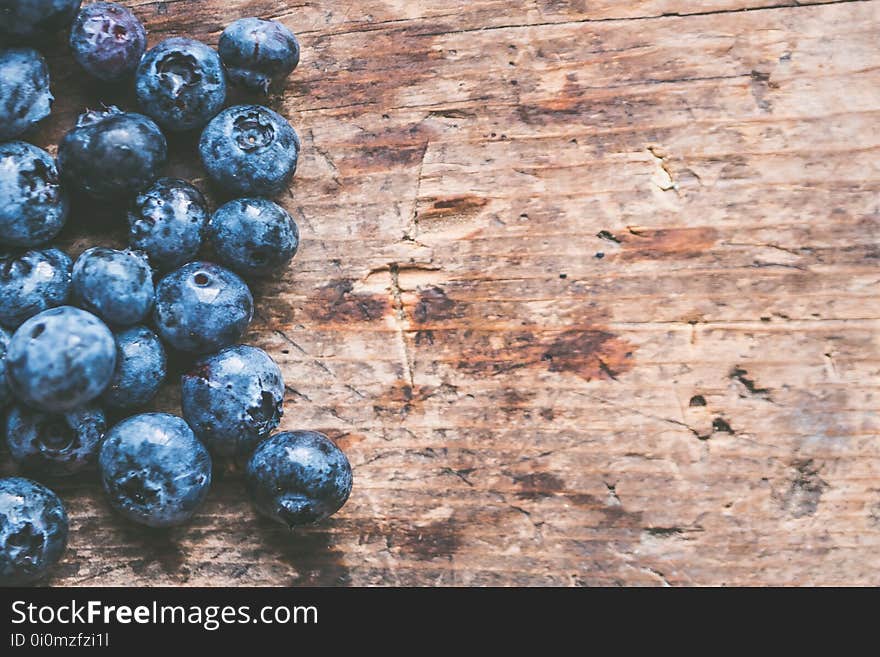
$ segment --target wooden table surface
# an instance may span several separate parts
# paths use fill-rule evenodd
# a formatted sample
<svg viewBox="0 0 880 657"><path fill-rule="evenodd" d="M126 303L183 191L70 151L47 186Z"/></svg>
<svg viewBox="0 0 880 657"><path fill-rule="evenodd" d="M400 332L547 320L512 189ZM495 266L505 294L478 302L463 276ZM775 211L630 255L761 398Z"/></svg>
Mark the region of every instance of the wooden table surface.
<svg viewBox="0 0 880 657"><path fill-rule="evenodd" d="M356 485L348 506L324 525L291 533L254 516L235 471L220 471L210 497L190 525L165 533L146 532L113 517L93 476L56 485L72 515L71 545L51 585L615 585L880 584L880 339L878 219L880 214L880 1L780 2L773 0L539 0L407 1L168 0L127 2L147 25L152 43L174 34L192 34L215 45L222 27L246 14L277 18L300 35L304 59L284 92L268 102L291 119L305 144L295 185L281 200L297 219L304 239L289 272L256 288L257 316L247 339L279 359L288 385L282 429L317 428L334 438L352 460ZM57 110L33 140L52 149L79 112L99 99L131 105L130 95L91 84L72 66L60 42L48 49ZM206 185L190 139L174 139L170 172ZM95 242L82 215L64 243L75 253ZM104 242L123 243L125 221L120 211L97 231ZM159 408L177 407L177 386L164 393Z"/></svg>

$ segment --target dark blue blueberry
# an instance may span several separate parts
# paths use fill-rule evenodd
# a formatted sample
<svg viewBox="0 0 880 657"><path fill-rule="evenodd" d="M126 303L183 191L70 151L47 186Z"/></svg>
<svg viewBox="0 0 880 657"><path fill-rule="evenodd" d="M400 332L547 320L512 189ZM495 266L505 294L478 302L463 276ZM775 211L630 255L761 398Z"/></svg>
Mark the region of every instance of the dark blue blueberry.
<svg viewBox="0 0 880 657"><path fill-rule="evenodd" d="M165 271L178 267L194 259L200 250L209 216L206 200L199 190L185 181L163 177L137 198L132 211L128 214L130 241L131 246L146 253L153 267Z"/></svg>
<svg viewBox="0 0 880 657"><path fill-rule="evenodd" d="M197 354L212 353L237 342L246 330L253 316L253 298L247 284L234 273L220 266L205 262L189 263L165 276L157 286L154 313L154 322L161 338L176 350Z"/></svg>
<svg viewBox="0 0 880 657"><path fill-rule="evenodd" d="M73 299L83 308L95 314L112 326L130 326L140 322L148 315L153 306L154 288L151 268L145 255L129 250L121 251L103 247L94 247L83 252L73 266L72 279Z"/></svg>
<svg viewBox="0 0 880 657"><path fill-rule="evenodd" d="M149 403L156 395L166 376L166 356L161 341L150 329L139 325L116 334L117 360L115 372L108 387L102 397L102 401L108 406L119 409L135 408Z"/></svg>
<svg viewBox="0 0 880 657"><path fill-rule="evenodd" d="M61 187L55 161L46 151L25 142L13 141L0 144L0 241L10 246L29 247L41 245L55 238L66 222L69 206L68 198Z"/></svg>
<svg viewBox="0 0 880 657"><path fill-rule="evenodd" d="M33 410L23 405L16 405L9 411L6 421L6 439L12 458L28 471L54 477L69 476L82 471L93 464L96 460L100 444L106 430L106 421L104 413L100 408L90 405L62 414L47 414Z"/></svg>
<svg viewBox="0 0 880 657"><path fill-rule="evenodd" d="M276 21L253 18L244 18L234 22L225 29L220 38L218 48L220 56L232 81L254 90L259 90L268 93L270 86L281 82L297 67L300 57L300 46L294 34L284 25Z"/></svg>
<svg viewBox="0 0 880 657"><path fill-rule="evenodd" d="M118 81L133 74L137 67L145 51L147 43L146 31L141 23L130 10L115 3L98 2L82 8L71 28L70 43L74 58L85 71L94 77L104 81Z"/></svg>
<svg viewBox="0 0 880 657"><path fill-rule="evenodd" d="M68 306L64 306L39 313L21 325L11 339L7 353L7 375L14 396L39 410L52 413L63 413L85 405L99 396L109 384L115 368L116 348L112 333L101 320L86 311Z"/></svg>
<svg viewBox="0 0 880 657"><path fill-rule="evenodd" d="M0 51L0 141L16 138L48 116L51 111L53 97L50 91L49 70L45 60L37 51L30 48L13 48Z"/></svg>
<svg viewBox="0 0 880 657"><path fill-rule="evenodd" d="M259 198L246 198L232 201L219 208L214 214L208 227L208 236L219 261L245 277L255 277L282 273L297 251L299 243L299 232L296 223L284 209L270 200Z"/></svg>
<svg viewBox="0 0 880 657"><path fill-rule="evenodd" d="M45 310L67 304L71 285L72 261L66 254L58 249L52 248L43 250L34 250L0 255L0 324L10 329L16 329L26 320Z"/></svg>
<svg viewBox="0 0 880 657"><path fill-rule="evenodd" d="M278 426L283 413L284 383L280 369L267 353L260 349L237 344L198 362L182 379L182 403L183 415L198 437L213 453L225 456L246 456Z"/></svg>
<svg viewBox="0 0 880 657"><path fill-rule="evenodd" d="M247 466L246 477L247 488L258 510L264 515L290 527L317 522L330 516L340 509L348 499L352 486L352 471L348 460L342 451L323 434L311 431L296 431L276 434L258 445Z"/></svg>
<svg viewBox="0 0 880 657"><path fill-rule="evenodd" d="M58 163L64 181L73 189L77 189L96 199L111 199L133 195L143 190L156 179L167 158L167 142L159 127L149 118L140 114L124 112L115 107L110 107L101 112L88 112L80 116L76 127L63 138L58 151Z"/></svg>
<svg viewBox="0 0 880 657"><path fill-rule="evenodd" d="M11 338L10 334L5 330L0 327L0 411L12 400L12 395L6 377L6 356L9 342Z"/></svg>
<svg viewBox="0 0 880 657"><path fill-rule="evenodd" d="M199 148L202 161L210 177L222 191L230 195L245 196L274 196L284 190L295 173L300 147L300 140L293 128L282 116L270 109L256 105L234 106L220 113L205 129L200 140Z"/></svg>
<svg viewBox="0 0 880 657"><path fill-rule="evenodd" d="M221 110L226 98L226 81L223 66L216 51L201 42L189 38L175 37L163 41L149 51L141 61L136 74L136 95L141 109L165 128L172 131L183 131L202 128Z"/></svg>
<svg viewBox="0 0 880 657"><path fill-rule="evenodd" d="M30 584L44 577L63 555L67 545L68 529L68 518L62 503L55 493L39 483L18 477L0 479L0 586L8 586Z"/></svg>
<svg viewBox="0 0 880 657"><path fill-rule="evenodd" d="M132 417L115 426L107 435L100 450L99 464L103 486L113 507L132 521L152 527L167 527L181 524L190 518L204 499L210 486L212 465L209 453L198 440L184 420L173 415L161 413L149 413Z"/></svg>
<svg viewBox="0 0 880 657"><path fill-rule="evenodd" d="M0 0L0 43L5 39L16 40L45 36L69 26L73 20L81 4L81 0Z"/></svg>

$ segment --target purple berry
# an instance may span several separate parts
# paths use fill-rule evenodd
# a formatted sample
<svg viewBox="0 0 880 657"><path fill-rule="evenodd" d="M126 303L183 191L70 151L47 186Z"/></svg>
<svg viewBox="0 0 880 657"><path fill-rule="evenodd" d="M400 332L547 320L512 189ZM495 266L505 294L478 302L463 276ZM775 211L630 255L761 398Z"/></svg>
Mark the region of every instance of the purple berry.
<svg viewBox="0 0 880 657"><path fill-rule="evenodd" d="M276 21L257 18L244 18L234 22L226 28L221 36L218 47L220 55L232 81L249 88L267 93L271 85L281 83L297 67L300 57L300 46L294 34L284 25Z"/></svg>
<svg viewBox="0 0 880 657"><path fill-rule="evenodd" d="M146 50L147 40L146 32L142 24L130 10L115 3L99 2L82 8L71 29L70 44L75 59L84 70L94 77L104 81L118 81L133 74Z"/></svg>

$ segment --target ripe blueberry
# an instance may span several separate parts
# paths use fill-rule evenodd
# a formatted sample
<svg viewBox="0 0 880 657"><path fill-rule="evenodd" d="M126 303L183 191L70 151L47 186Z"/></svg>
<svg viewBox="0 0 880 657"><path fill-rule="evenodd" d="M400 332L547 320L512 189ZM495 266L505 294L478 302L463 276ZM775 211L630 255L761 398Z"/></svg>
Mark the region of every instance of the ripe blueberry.
<svg viewBox="0 0 880 657"><path fill-rule="evenodd" d="M10 329L15 329L32 316L51 308L63 305L68 301L71 284L72 261L66 254L58 249L48 249L9 253L0 255L0 324Z"/></svg>
<svg viewBox="0 0 880 657"><path fill-rule="evenodd" d="M157 177L167 158L167 142L159 127L149 118L140 114L124 112L115 107L110 107L101 112L91 111L80 116L76 127L63 138L58 151L59 169L66 184L94 198L107 200L136 194L152 183Z"/></svg>
<svg viewBox="0 0 880 657"><path fill-rule="evenodd" d="M259 198L246 198L232 201L222 206L214 213L208 228L209 239L219 261L246 278L282 273L297 251L299 243L299 232L296 223L284 209L270 200Z"/></svg>
<svg viewBox="0 0 880 657"><path fill-rule="evenodd" d="M37 51L30 48L13 48L0 51L0 141L16 138L45 118L50 114L53 98L50 92L49 70L45 60Z"/></svg>
<svg viewBox="0 0 880 657"><path fill-rule="evenodd" d="M198 437L213 453L225 456L246 456L278 426L283 413L284 383L280 369L267 353L255 347L236 345L197 362L191 371L182 376L182 403L183 415Z"/></svg>
<svg viewBox="0 0 880 657"><path fill-rule="evenodd" d="M73 475L95 463L100 443L106 430L106 419L103 411L97 406L89 405L61 414L48 414L33 410L24 405L16 405L9 411L6 421L6 439L12 458L28 471L54 477Z"/></svg>
<svg viewBox="0 0 880 657"><path fill-rule="evenodd" d="M117 4L108 2L98 2L82 8L71 28L70 43L74 58L87 73L103 81L117 81L134 73L145 51L147 43L146 31L141 23L130 10Z"/></svg>
<svg viewBox="0 0 880 657"><path fill-rule="evenodd" d="M103 485L113 507L132 521L152 527L167 527L181 524L191 517L206 496L211 482L211 458L204 446L198 441L190 428L181 418L166 413L149 413L128 418L109 431L100 449L99 466Z"/></svg>
<svg viewBox="0 0 880 657"><path fill-rule="evenodd" d="M107 323L114 326L131 326L146 318L153 306L154 294L152 271L144 254L128 250L122 251L101 247L94 247L83 252L74 264L72 274L72 287L73 297L78 305L102 318Z"/></svg>
<svg viewBox="0 0 880 657"><path fill-rule="evenodd" d="M108 385L113 374L116 360L116 346L111 332L101 320L86 311L67 306L45 311L31 318L19 327L11 339L7 353L7 375L13 392L17 398L42 411L58 413L66 412L82 406L99 396Z"/></svg>
<svg viewBox="0 0 880 657"><path fill-rule="evenodd" d="M22 585L32 583L44 577L59 560L66 549L68 532L68 518L62 503L55 493L39 483L19 477L0 479L0 586Z"/></svg>
<svg viewBox="0 0 880 657"><path fill-rule="evenodd" d="M209 175L221 190L232 195L245 196L273 196L283 191L295 173L300 147L300 140L293 128L284 118L272 110L258 105L244 105L229 108L220 113L205 129L201 137L199 147L202 161Z"/></svg>
<svg viewBox="0 0 880 657"><path fill-rule="evenodd" d="M145 405L155 397L166 377L166 356L161 341L149 328L137 326L116 334L117 360L114 374L101 399L107 406L119 409L129 409Z"/></svg>
<svg viewBox="0 0 880 657"><path fill-rule="evenodd" d="M142 110L154 119L163 127L171 131L184 131L203 127L222 109L226 96L226 82L223 66L216 51L201 42L188 38L174 37L161 42L146 54L137 69L135 88L138 102Z"/></svg>
<svg viewBox="0 0 880 657"><path fill-rule="evenodd" d="M226 28L220 38L218 48L220 56L232 81L252 89L268 93L270 86L281 82L297 67L300 57L300 46L294 34L280 22L251 17L237 20Z"/></svg>
<svg viewBox="0 0 880 657"><path fill-rule="evenodd" d="M317 522L330 516L342 507L350 495L352 484L352 471L348 460L342 451L323 434L311 431L296 431L276 434L259 445L251 456L246 473L246 485L258 511L267 517L292 527Z"/></svg>
<svg viewBox="0 0 880 657"><path fill-rule="evenodd" d="M154 313L154 322L160 336L168 344L180 351L198 354L211 353L237 342L247 328L253 316L253 298L247 284L234 273L220 266L205 262L189 263L165 276L157 286Z"/></svg>
<svg viewBox="0 0 880 657"><path fill-rule="evenodd" d="M186 181L169 178L161 178L137 198L132 209L128 214L130 242L131 246L146 253L152 266L163 271L178 267L195 258L201 247L205 230L209 217L207 203L200 191Z"/></svg>
<svg viewBox="0 0 880 657"><path fill-rule="evenodd" d="M55 238L66 222L69 206L68 197L61 187L55 161L46 151L25 142L13 141L0 144L0 241L10 246L29 247L41 245Z"/></svg>

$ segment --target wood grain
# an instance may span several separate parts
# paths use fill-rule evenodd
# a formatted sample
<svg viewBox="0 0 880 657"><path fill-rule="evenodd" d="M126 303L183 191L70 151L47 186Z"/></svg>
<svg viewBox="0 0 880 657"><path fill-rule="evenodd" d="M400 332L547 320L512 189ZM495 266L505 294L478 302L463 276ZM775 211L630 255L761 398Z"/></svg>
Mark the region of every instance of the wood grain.
<svg viewBox="0 0 880 657"><path fill-rule="evenodd" d="M146 23L152 41L187 32L214 44L226 23L245 14L278 18L301 36L304 62L271 105L289 117L304 139L304 153L294 186L281 200L297 219L304 238L301 252L285 276L257 287L257 318L247 338L279 359L288 385L283 427L325 430L346 450L355 468L355 494L341 513L324 525L291 533L254 517L235 470L223 469L209 499L191 525L163 534L148 533L114 518L92 477L56 486L70 508L73 541L51 585L610 585L879 584L880 574L880 364L877 225L880 218L880 2L480 0L464 3L393 0L284 2L277 0L127 2ZM52 147L87 104L131 101L129 91L101 89L83 80L58 43L49 50L57 107L34 141ZM123 240L121 212L100 222L82 212L65 243L74 252L95 241ZM169 171L206 185L189 139L176 139ZM158 406L174 410L180 389L171 386Z"/></svg>

